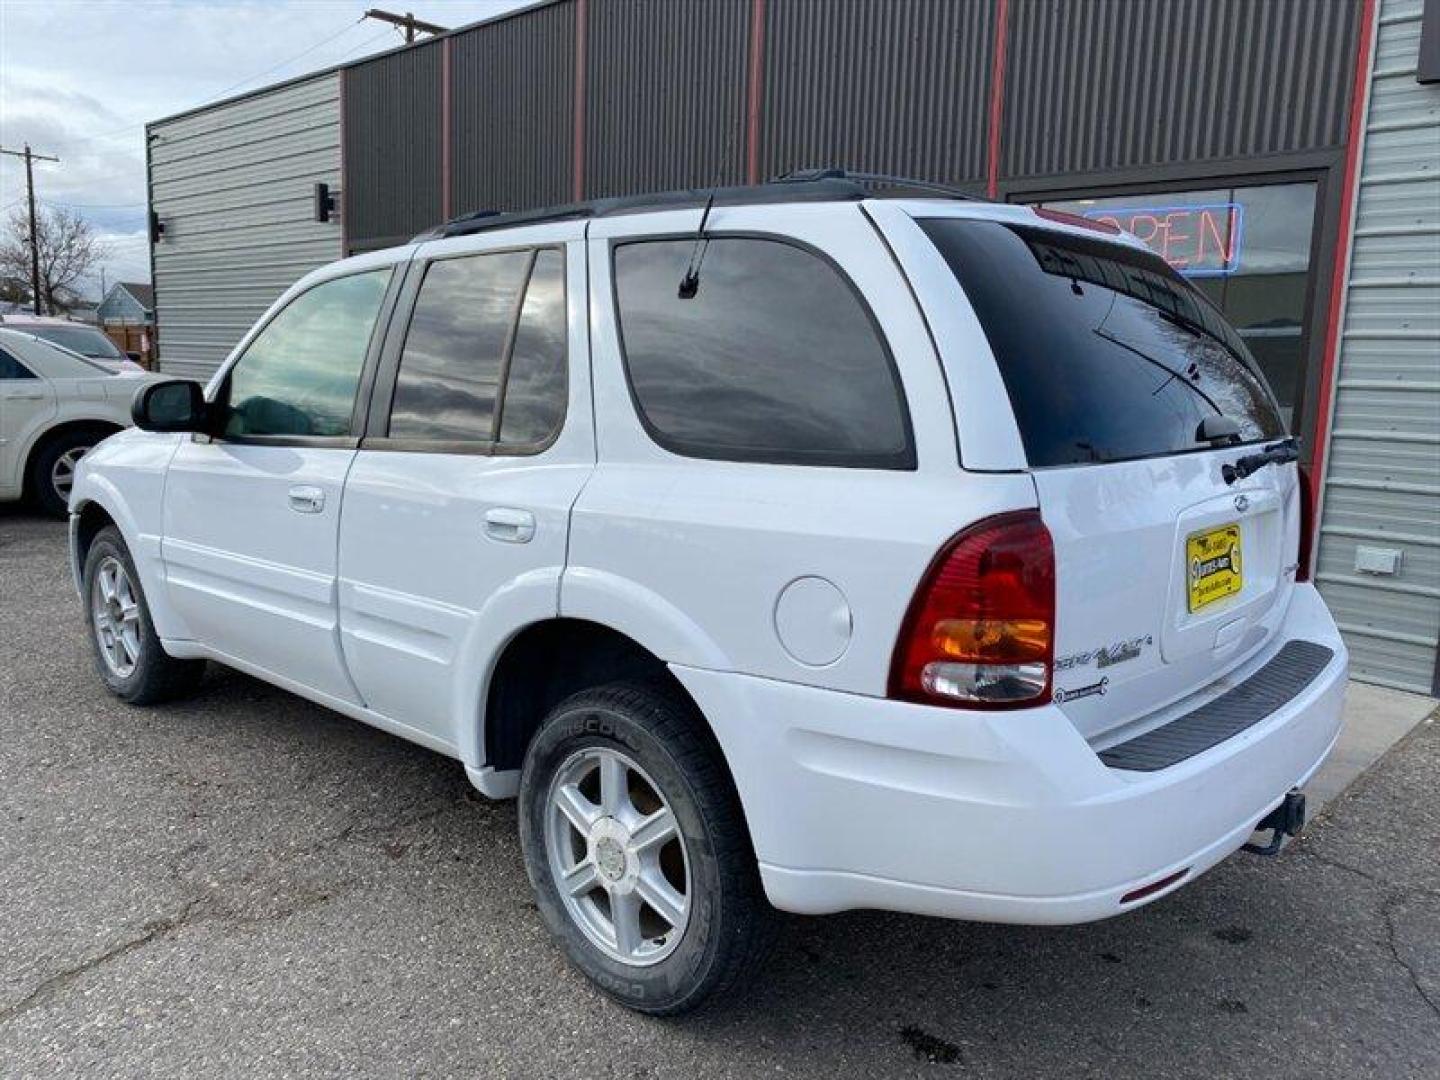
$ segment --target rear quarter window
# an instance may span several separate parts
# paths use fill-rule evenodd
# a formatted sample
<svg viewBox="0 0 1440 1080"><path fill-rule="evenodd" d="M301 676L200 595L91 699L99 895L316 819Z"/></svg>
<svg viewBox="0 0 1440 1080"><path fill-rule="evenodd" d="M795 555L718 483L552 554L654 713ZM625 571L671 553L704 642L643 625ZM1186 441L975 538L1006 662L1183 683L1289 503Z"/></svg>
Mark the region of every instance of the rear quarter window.
<svg viewBox="0 0 1440 1080"><path fill-rule="evenodd" d="M840 270L812 251L783 241L748 237L713 237L707 242L697 295L682 300L676 292L695 249L694 238L623 242L613 251L617 306L626 370L640 416L652 438L671 452L702 458L775 463L906 469L915 467L909 420L896 369L868 309Z"/></svg>
<svg viewBox="0 0 1440 1080"><path fill-rule="evenodd" d="M1207 299L1156 256L1117 244L1047 229L982 220L932 219L919 222L959 281L984 330L1002 375L1031 467L1129 460L1211 448L1196 437L1204 417L1222 413L1238 423L1242 443L1283 437L1286 429L1277 404L1242 340Z"/></svg>

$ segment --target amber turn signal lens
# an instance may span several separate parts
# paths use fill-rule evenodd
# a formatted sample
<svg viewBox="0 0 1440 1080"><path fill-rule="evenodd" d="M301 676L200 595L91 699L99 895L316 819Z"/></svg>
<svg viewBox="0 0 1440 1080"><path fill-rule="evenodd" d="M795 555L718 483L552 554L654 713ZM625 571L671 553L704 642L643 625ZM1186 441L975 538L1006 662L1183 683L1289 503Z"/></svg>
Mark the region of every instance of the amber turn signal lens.
<svg viewBox="0 0 1440 1080"><path fill-rule="evenodd" d="M932 629L932 642L938 653L947 658L980 663L991 662L1012 663L1045 659L1050 647L1050 624L1043 619L971 619L949 618L938 621Z"/></svg>

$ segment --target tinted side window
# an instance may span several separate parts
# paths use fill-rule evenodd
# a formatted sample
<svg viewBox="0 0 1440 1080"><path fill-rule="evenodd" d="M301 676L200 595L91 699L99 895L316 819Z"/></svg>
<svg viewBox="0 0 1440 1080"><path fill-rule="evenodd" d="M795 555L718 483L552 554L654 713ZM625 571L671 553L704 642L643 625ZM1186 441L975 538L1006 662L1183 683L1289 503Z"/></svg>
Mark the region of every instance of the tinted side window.
<svg viewBox="0 0 1440 1080"><path fill-rule="evenodd" d="M6 350L0 349L0 380L10 380L33 379L38 377Z"/></svg>
<svg viewBox="0 0 1440 1080"><path fill-rule="evenodd" d="M565 413L567 387L566 370L566 341L567 333L563 259L559 251L545 249L537 254L517 326L503 397L500 436L502 447L544 442L558 430Z"/></svg>
<svg viewBox="0 0 1440 1080"><path fill-rule="evenodd" d="M391 437L449 440L491 441L493 434L493 420L503 358L530 255L526 252L509 252L438 260L429 265L421 285L400 360L388 432Z"/></svg>
<svg viewBox="0 0 1440 1080"><path fill-rule="evenodd" d="M232 369L227 382L224 434L231 437L252 435L349 436L356 393L365 355L391 274L389 267L323 282L292 300L252 341Z"/></svg>
<svg viewBox="0 0 1440 1080"><path fill-rule="evenodd" d="M710 239L696 297L680 300L676 293L695 244L689 239L625 243L616 248L614 259L618 309L627 373L644 422L656 441L675 452L705 458L783 463L895 468L915 467L907 414L894 366L868 313L850 284L822 258L793 244L762 239L725 237Z"/></svg>

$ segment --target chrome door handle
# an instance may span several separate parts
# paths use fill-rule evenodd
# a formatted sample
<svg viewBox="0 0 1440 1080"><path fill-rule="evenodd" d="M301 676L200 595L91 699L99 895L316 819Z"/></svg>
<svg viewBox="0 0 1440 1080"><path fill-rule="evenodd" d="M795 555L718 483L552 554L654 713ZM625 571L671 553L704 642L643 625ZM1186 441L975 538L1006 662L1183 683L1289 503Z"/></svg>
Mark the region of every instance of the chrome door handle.
<svg viewBox="0 0 1440 1080"><path fill-rule="evenodd" d="M533 539L536 529L536 520L532 512L520 509L503 507L495 507L485 513L485 534L491 538L499 541L513 543L527 543Z"/></svg>
<svg viewBox="0 0 1440 1080"><path fill-rule="evenodd" d="M323 510L325 502L325 493L321 488L305 485L290 487L288 494L290 509L300 513L319 513Z"/></svg>

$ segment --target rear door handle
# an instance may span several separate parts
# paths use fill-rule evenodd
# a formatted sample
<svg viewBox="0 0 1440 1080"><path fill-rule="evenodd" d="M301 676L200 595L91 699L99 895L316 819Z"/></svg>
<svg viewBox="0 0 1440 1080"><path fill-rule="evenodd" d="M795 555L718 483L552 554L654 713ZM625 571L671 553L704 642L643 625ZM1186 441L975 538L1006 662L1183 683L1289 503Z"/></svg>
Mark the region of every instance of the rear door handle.
<svg viewBox="0 0 1440 1080"><path fill-rule="evenodd" d="M300 513L319 513L323 511L325 500L325 493L321 488L307 485L290 487L288 495L290 509Z"/></svg>
<svg viewBox="0 0 1440 1080"><path fill-rule="evenodd" d="M536 529L536 520L533 513L522 509L503 507L494 507L485 513L485 534L491 538L502 542L515 543L527 543L533 539Z"/></svg>

